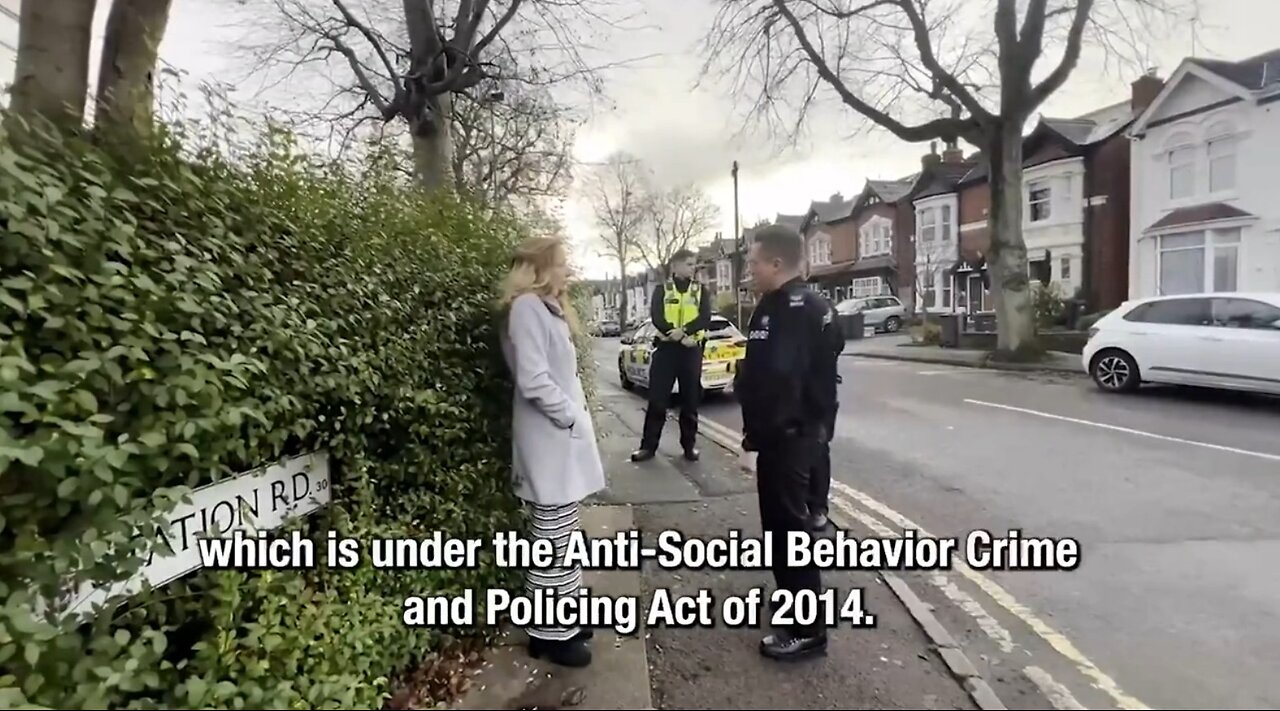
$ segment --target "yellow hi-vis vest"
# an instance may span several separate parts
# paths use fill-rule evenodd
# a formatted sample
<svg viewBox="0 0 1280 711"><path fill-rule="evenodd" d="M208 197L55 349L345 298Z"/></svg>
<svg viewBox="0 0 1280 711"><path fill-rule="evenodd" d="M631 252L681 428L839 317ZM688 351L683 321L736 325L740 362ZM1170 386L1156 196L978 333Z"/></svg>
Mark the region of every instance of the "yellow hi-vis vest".
<svg viewBox="0 0 1280 711"><path fill-rule="evenodd" d="M669 280L665 283L664 292L664 318L674 328L683 328L685 324L691 323L699 317L701 299L700 282L691 279L687 292L681 293L677 288L673 280ZM705 330L688 334L700 343L705 337Z"/></svg>

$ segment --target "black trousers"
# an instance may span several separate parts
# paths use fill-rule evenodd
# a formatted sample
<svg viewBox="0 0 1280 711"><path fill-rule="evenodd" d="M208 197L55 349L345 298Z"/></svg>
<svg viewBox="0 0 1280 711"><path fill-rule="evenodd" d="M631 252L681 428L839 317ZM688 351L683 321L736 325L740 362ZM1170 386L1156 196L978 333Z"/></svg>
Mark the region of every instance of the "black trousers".
<svg viewBox="0 0 1280 711"><path fill-rule="evenodd" d="M835 422L834 415L826 424L825 436L816 439L809 484L808 508L811 515L827 514L829 510L829 496L831 476L830 442L833 437Z"/></svg>
<svg viewBox="0 0 1280 711"><path fill-rule="evenodd" d="M810 590L816 594L821 592L821 571L815 566L789 567L786 553L788 538L791 532L802 532L809 536L808 522L809 514L808 501L809 483L813 460L819 440L811 435L780 435L759 444L757 448L757 489L762 529L772 535L773 573L777 588L795 593ZM819 624L810 627L796 626L792 631L798 634L816 633L823 627Z"/></svg>
<svg viewBox="0 0 1280 711"><path fill-rule="evenodd" d="M830 445L828 441L817 441L815 445L808 489L808 510L811 515L827 514L829 509L829 497L831 473Z"/></svg>
<svg viewBox="0 0 1280 711"><path fill-rule="evenodd" d="M686 450L696 447L698 424L698 408L702 396L701 373L703 352L701 348L664 344L654 348L649 376L648 403L640 448L656 451L660 442L673 387L678 382L679 386L680 408L679 416L680 444Z"/></svg>

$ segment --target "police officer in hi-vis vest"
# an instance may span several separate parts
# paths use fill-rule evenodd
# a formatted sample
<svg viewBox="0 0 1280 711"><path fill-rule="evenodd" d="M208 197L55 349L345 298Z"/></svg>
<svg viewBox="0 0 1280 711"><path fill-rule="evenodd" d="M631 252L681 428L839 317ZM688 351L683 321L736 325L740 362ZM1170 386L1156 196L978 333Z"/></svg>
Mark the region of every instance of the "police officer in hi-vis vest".
<svg viewBox="0 0 1280 711"><path fill-rule="evenodd" d="M709 292L694 277L694 254L683 248L675 253L668 265L668 280L654 289L651 301L651 319L658 332L650 366L647 410L640 448L631 454L631 459L638 462L654 458L658 448L673 387L678 382L681 405L679 416L680 442L686 459L696 461L699 455L696 446L698 407L702 392L701 373L705 331L710 324L711 304Z"/></svg>

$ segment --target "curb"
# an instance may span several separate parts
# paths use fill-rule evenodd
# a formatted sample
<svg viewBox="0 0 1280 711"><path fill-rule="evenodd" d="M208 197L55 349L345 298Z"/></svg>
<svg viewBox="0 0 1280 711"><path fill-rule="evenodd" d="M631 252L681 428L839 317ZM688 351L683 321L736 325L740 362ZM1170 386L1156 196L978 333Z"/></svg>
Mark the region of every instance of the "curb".
<svg viewBox="0 0 1280 711"><path fill-rule="evenodd" d="M1050 366L1032 363L1013 363L993 362L985 360L977 363L953 360L925 355L856 352L842 354L848 357L911 362L990 370L1000 370L1014 372L1037 372L1081 376L1086 375L1082 370L1064 367Z"/></svg>
<svg viewBox="0 0 1280 711"><path fill-rule="evenodd" d="M936 648L939 655L951 673L982 711L1003 711L1007 708L970 660L958 643L932 612L932 607L920 599L905 581L893 572L880 571L881 576ZM741 468L750 471L755 467L742 459L744 454L739 445L741 437L735 439L733 431L700 415L699 420L699 434L719 446L739 456ZM840 514L834 514L832 518L838 518Z"/></svg>

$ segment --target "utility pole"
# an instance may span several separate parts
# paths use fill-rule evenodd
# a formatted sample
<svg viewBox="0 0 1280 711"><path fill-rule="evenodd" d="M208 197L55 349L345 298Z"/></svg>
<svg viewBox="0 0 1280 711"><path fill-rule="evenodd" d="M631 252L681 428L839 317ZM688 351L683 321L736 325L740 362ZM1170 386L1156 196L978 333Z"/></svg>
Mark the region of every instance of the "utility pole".
<svg viewBox="0 0 1280 711"><path fill-rule="evenodd" d="M733 184L734 218L734 253L732 261L733 284L737 317L735 325L740 329L744 328L742 321L742 305L741 301L742 243L739 219L738 162L734 159L731 172Z"/></svg>
<svg viewBox="0 0 1280 711"><path fill-rule="evenodd" d="M491 143L490 150L488 190L490 192L493 206L496 211L498 200L498 186L496 173L497 167L497 150L496 117L496 105L505 100L505 94L501 89L490 91L485 98L489 108L490 128L490 137Z"/></svg>

